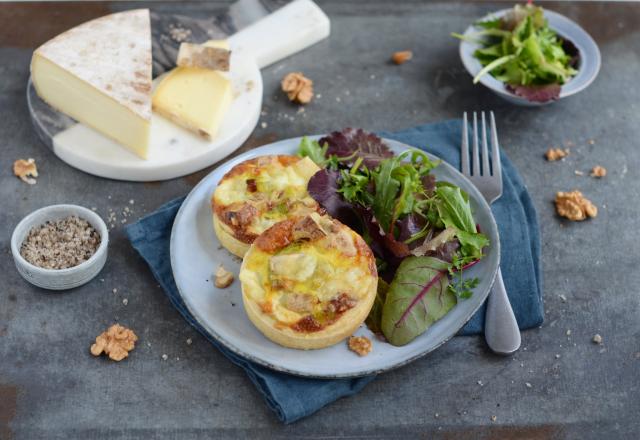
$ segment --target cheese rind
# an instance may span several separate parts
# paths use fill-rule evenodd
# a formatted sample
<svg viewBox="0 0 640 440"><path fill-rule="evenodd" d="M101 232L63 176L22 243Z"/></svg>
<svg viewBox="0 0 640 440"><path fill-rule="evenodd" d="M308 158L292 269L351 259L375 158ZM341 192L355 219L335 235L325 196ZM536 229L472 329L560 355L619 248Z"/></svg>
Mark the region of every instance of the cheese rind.
<svg viewBox="0 0 640 440"><path fill-rule="evenodd" d="M80 25L61 34L39 47L34 53L31 65L31 75L37 93L48 104L84 124L93 128L124 146L143 158L147 156L151 114L151 40L149 10L141 9L114 14L96 19Z"/></svg>
<svg viewBox="0 0 640 440"><path fill-rule="evenodd" d="M229 71L229 63L230 51L224 48L193 44L189 43L181 43L176 64L180 67L195 67L204 68L212 70Z"/></svg>

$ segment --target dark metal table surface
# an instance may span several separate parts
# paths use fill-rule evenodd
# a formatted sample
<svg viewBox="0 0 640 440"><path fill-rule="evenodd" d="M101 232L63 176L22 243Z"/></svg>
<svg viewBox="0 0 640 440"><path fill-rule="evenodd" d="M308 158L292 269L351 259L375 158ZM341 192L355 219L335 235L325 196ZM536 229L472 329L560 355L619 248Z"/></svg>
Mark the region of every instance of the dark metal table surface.
<svg viewBox="0 0 640 440"><path fill-rule="evenodd" d="M122 212L126 206L134 211L128 222L189 191L211 169L163 183L123 183L90 176L61 162L37 140L28 116L25 91L31 53L37 45L72 25L112 11L141 4L103 3L0 5L0 226L0 439L225 438L267 438L630 439L640 436L640 223L640 165L640 3L553 3L544 5L577 20L599 43L604 61L599 77L586 91L545 108L529 109L511 106L472 81L463 69L450 32L463 30L474 19L505 4L404 1L319 1L332 20L332 36L312 48L266 69L264 107L261 122L241 151L272 141L349 126L386 131L459 116L464 110L495 109L503 148L520 170L536 204L541 224L546 319L541 328L524 332L522 350L507 358L490 355L481 337L457 337L432 354L404 368L380 376L356 396L336 402L308 418L287 427L278 422L243 372L214 349L177 314L123 234ZM24 215L45 205L66 201L94 208L105 218L113 209L119 222L111 234L110 256L102 274L89 284L66 293L49 293L25 283L14 268L9 248L11 230ZM88 349L94 337L115 320L132 327L141 338L129 360L118 364L91 356ZM581 189L600 209L596 219L577 224L558 220L552 202L556 190ZM315 81L318 98L301 113L279 91L279 80L289 71L302 71ZM34 187L14 178L11 165L16 158L35 157L41 174ZM207 15L222 3L180 3L145 3L153 9ZM563 163L547 163L542 155L549 146L571 145L571 156ZM412 49L416 57L401 67L387 63L392 51ZM602 180L589 177L587 172L598 163L610 171ZM590 342L596 332L604 337L602 346Z"/></svg>

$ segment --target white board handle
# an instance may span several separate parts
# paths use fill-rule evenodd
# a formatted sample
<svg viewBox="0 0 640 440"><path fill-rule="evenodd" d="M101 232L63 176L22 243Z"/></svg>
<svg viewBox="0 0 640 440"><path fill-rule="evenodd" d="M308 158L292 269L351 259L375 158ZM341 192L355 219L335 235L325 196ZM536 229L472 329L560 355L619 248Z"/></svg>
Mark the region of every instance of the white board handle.
<svg viewBox="0 0 640 440"><path fill-rule="evenodd" d="M254 57L259 68L265 67L283 59L316 43L329 36L330 32L330 21L324 12L311 0L296 0L241 30L228 39L232 50L241 50L249 52Z"/></svg>

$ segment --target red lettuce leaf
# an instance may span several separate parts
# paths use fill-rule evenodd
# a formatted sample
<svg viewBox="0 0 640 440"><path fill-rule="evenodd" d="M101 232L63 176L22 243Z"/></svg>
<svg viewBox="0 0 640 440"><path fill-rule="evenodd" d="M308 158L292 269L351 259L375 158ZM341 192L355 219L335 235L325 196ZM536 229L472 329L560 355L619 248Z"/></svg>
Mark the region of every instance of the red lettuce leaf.
<svg viewBox="0 0 640 440"><path fill-rule="evenodd" d="M395 225L397 232L397 240L401 241L405 241L415 234L421 231L425 227L426 223L426 219L423 217L414 213L407 215L396 221ZM425 240L419 240L417 239L410 244L417 244L422 242Z"/></svg>
<svg viewBox="0 0 640 440"><path fill-rule="evenodd" d="M519 85L513 85L507 84L505 87L516 95L526 99L531 102L541 102L541 103L559 99L561 90L561 85L557 84L541 85L533 85L529 86Z"/></svg>
<svg viewBox="0 0 640 440"><path fill-rule="evenodd" d="M362 228L362 220L358 208L344 200L338 191L340 175L339 171L323 169L313 175L308 183L307 189L312 198L330 215L356 231L361 232Z"/></svg>
<svg viewBox="0 0 640 440"><path fill-rule="evenodd" d="M370 168L377 166L382 159L394 156L391 151L381 138L372 133L367 132L361 129L356 129L347 127L341 131L335 131L319 140L320 145L328 144L327 155L335 155L341 158L353 156L353 160L346 162L350 165L357 157L361 157L365 165Z"/></svg>

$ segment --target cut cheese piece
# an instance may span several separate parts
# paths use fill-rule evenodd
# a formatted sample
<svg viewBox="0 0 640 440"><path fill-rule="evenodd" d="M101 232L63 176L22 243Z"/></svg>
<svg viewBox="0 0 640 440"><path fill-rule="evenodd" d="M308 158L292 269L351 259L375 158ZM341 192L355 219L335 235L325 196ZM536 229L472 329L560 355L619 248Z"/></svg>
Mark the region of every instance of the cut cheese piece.
<svg viewBox="0 0 640 440"><path fill-rule="evenodd" d="M143 158L147 157L151 115L151 97L152 65L150 20L148 8L113 14L84 23L61 34L39 47L34 53L31 64L32 80L38 95L51 106L114 140Z"/></svg>
<svg viewBox="0 0 640 440"><path fill-rule="evenodd" d="M211 140L216 137L219 127L232 101L232 94L231 81L224 73L197 67L177 67L166 75L154 91L152 103L154 111L178 125L196 133L207 140ZM204 46L228 49L227 41L209 41Z"/></svg>

